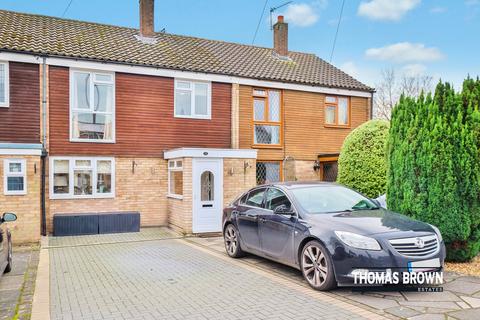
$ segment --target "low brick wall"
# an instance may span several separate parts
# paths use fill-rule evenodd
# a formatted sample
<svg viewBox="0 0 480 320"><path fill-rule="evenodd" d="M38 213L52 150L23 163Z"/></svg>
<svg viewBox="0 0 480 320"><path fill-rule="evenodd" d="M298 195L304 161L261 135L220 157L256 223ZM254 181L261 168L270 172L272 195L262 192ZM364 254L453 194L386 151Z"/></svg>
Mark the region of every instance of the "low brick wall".
<svg viewBox="0 0 480 320"><path fill-rule="evenodd" d="M8 227L11 231L14 245L33 242L38 242L40 238L40 193L41 171L41 161L39 156L21 156L13 155L11 156L0 156L0 215L4 212L14 212L17 216L17 221L8 223ZM4 159L26 159L27 187L27 195L4 195Z"/></svg>

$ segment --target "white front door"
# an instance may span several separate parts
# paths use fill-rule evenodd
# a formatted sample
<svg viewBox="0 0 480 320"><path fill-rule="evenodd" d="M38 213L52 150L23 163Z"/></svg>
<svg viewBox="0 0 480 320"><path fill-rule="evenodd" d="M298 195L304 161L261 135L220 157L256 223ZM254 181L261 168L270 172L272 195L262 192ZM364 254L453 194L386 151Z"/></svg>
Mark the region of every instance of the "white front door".
<svg viewBox="0 0 480 320"><path fill-rule="evenodd" d="M215 232L223 231L221 225L223 206L223 159L210 158L208 159L198 159L194 158L192 171L193 177L193 213L192 230L194 233Z"/></svg>

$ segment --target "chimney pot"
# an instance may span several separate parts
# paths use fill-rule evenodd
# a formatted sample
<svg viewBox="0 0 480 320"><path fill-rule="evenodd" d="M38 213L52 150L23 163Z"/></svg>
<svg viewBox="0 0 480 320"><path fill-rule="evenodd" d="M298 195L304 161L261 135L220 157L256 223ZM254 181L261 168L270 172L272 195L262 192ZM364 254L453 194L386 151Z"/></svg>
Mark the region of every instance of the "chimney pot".
<svg viewBox="0 0 480 320"><path fill-rule="evenodd" d="M279 56L284 57L288 57L288 23L284 23L284 16L280 15L279 15L277 19L277 21L273 27L274 39L274 49Z"/></svg>
<svg viewBox="0 0 480 320"><path fill-rule="evenodd" d="M139 0L140 26L140 35L143 37L154 37L154 0Z"/></svg>

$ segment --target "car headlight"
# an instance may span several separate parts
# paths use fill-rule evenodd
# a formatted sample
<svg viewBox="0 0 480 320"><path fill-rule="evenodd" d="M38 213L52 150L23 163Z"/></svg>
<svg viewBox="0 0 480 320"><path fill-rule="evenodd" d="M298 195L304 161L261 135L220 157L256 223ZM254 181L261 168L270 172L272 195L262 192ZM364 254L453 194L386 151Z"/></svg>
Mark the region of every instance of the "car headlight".
<svg viewBox="0 0 480 320"><path fill-rule="evenodd" d="M357 234L349 232L341 231L335 231L336 236L344 243L349 246L360 249L371 250L381 250L379 243L375 239Z"/></svg>
<svg viewBox="0 0 480 320"><path fill-rule="evenodd" d="M440 230L435 226L431 224L429 224L434 230L438 238L438 241L440 242L444 241L443 240Z"/></svg>

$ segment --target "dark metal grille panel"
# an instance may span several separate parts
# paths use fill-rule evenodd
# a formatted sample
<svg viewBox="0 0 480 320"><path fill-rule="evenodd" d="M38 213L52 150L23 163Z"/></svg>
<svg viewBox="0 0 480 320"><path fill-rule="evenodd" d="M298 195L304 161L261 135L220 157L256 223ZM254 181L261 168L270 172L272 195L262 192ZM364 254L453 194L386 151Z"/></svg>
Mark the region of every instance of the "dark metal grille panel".
<svg viewBox="0 0 480 320"><path fill-rule="evenodd" d="M256 180L258 185L268 183L276 182L280 181L280 163L278 162L257 162L256 167Z"/></svg>
<svg viewBox="0 0 480 320"><path fill-rule="evenodd" d="M338 168L338 163L336 162L326 162L322 164L323 166L323 181L331 182L335 182L337 178Z"/></svg>

